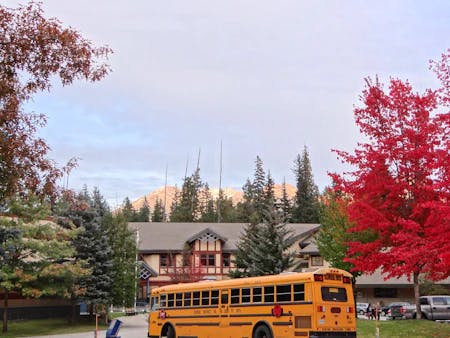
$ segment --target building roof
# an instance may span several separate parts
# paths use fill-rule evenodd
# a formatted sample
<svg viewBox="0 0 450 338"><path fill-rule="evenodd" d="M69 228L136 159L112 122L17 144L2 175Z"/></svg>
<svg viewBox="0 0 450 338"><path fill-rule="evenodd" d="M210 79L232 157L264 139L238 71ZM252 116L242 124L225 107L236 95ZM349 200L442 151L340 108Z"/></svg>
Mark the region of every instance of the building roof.
<svg viewBox="0 0 450 338"><path fill-rule="evenodd" d="M239 239L247 223L180 223L144 222L133 222L128 224L130 229L137 232L138 238L138 248L140 253L149 253L181 251L185 248L185 244L208 232L214 235L223 242L222 250L226 252L236 251ZM321 224L293 224L286 224L287 227L292 229L294 236L300 237L319 228Z"/></svg>

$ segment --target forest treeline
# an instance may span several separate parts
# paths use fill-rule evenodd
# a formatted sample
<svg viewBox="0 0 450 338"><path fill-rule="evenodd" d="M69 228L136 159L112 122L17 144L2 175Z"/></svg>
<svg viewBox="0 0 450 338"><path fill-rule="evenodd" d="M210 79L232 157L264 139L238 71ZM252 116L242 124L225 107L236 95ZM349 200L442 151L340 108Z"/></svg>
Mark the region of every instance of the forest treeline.
<svg viewBox="0 0 450 338"><path fill-rule="evenodd" d="M223 191L219 191L219 196L215 198L211 195L209 184L202 180L199 167L191 175L184 177L181 187L176 193L170 209L165 212L164 202L159 198L151 207L145 197L141 207L136 210L128 197L124 201L120 210L130 222L161 222L165 221L174 222L200 222L247 223L256 224L262 222L268 214L275 215L284 223L319 223L320 198L319 190L314 181L309 153L306 145L302 152L295 158L292 169L294 173L296 182L296 192L294 197L290 198L286 189L286 182L282 182L282 190L281 197L276 197L274 191L275 182L269 171L265 169L262 160L258 155L255 160L255 168L252 178L248 178L242 187L243 195L242 201L234 203L232 199L224 195Z"/></svg>

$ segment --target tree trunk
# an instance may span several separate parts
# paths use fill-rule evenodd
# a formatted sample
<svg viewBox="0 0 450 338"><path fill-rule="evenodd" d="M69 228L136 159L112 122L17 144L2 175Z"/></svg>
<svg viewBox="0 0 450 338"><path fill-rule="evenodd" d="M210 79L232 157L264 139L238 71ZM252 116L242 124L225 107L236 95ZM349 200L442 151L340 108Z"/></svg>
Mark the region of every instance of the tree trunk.
<svg viewBox="0 0 450 338"><path fill-rule="evenodd" d="M4 298L3 317L3 327L2 332L7 332L8 330L8 295L9 291L5 289L4 292Z"/></svg>
<svg viewBox="0 0 450 338"><path fill-rule="evenodd" d="M414 294L416 309L416 317L417 319L421 319L422 316L420 303L419 296L420 298L419 281L419 273L415 272L413 274Z"/></svg>
<svg viewBox="0 0 450 338"><path fill-rule="evenodd" d="M77 321L76 318L76 300L72 299L71 302L71 309L68 321L70 323L68 324L73 324Z"/></svg>

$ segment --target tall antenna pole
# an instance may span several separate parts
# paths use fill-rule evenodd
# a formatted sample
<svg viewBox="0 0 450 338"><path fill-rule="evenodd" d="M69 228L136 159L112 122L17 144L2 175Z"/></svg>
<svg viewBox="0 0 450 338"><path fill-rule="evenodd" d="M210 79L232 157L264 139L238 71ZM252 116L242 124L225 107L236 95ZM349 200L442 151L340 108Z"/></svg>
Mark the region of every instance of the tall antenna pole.
<svg viewBox="0 0 450 338"><path fill-rule="evenodd" d="M164 195L164 207L163 218L163 222L167 222L166 202L167 200L167 186L168 166L166 163L165 178Z"/></svg>
<svg viewBox="0 0 450 338"><path fill-rule="evenodd" d="M219 187L218 206L217 211L218 215L218 223L221 223L221 198L222 190L221 186L222 182L222 139L220 142L220 157L219 176Z"/></svg>
<svg viewBox="0 0 450 338"><path fill-rule="evenodd" d="M201 148L199 148L198 156L197 163L197 169L196 167L197 171L199 169L200 157L201 152Z"/></svg>
<svg viewBox="0 0 450 338"><path fill-rule="evenodd" d="M188 157L186 162L185 173L184 179L186 179L187 175L188 168L189 162L189 157Z"/></svg>

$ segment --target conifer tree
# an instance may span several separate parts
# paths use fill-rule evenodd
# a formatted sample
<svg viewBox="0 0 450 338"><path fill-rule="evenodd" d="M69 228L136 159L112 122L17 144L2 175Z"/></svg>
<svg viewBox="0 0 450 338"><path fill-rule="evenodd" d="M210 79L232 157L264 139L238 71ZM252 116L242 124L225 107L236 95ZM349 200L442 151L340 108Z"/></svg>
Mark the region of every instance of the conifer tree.
<svg viewBox="0 0 450 338"><path fill-rule="evenodd" d="M202 222L217 222L217 214L215 206L215 203L211 195L210 188L209 190L209 186L206 182L200 194L200 216L199 221Z"/></svg>
<svg viewBox="0 0 450 338"><path fill-rule="evenodd" d="M308 152L305 145L302 155L298 154L294 164L294 171L296 178L296 186L297 190L292 213L292 222L297 223L319 223L319 195L318 188L314 183L311 165Z"/></svg>
<svg viewBox="0 0 450 338"><path fill-rule="evenodd" d="M149 222L150 218L150 214L151 214L149 205L146 197L144 197L144 201L138 212L137 211L136 221L141 222Z"/></svg>
<svg viewBox="0 0 450 338"><path fill-rule="evenodd" d="M83 191L76 196L67 194L63 197L66 199L59 204L58 212L61 217L60 224L72 224L80 230L78 235L73 239L73 245L76 250L76 259L85 262L84 267L90 269L90 274L84 277L79 280L80 286L84 288L85 292L80 298L90 305L90 313L102 309L106 310L112 299L113 269L112 262L113 254L107 232L108 224L104 223L105 217L109 217L109 213L102 218L100 215L102 208L98 209L93 208L94 203L92 197ZM98 192L97 197L100 197L100 206L106 203Z"/></svg>
<svg viewBox="0 0 450 338"><path fill-rule="evenodd" d="M137 212L134 208L129 198L127 196L124 200L122 210L121 208L121 212L128 222L134 222L138 221L138 217Z"/></svg>
<svg viewBox="0 0 450 338"><path fill-rule="evenodd" d="M152 222L163 222L164 220L164 207L162 202L159 198L155 201L155 205L154 205L152 214L151 219Z"/></svg>
<svg viewBox="0 0 450 338"><path fill-rule="evenodd" d="M265 217L266 221L258 224L251 224L245 227L242 235L237 245L237 250L235 262L236 268L229 276L236 277L257 276L273 274L277 274L287 270L293 266L293 252L287 252L294 242L294 238L291 231L284 223L280 223L280 221L276 214L272 214Z"/></svg>
<svg viewBox="0 0 450 338"><path fill-rule="evenodd" d="M105 231L112 250L111 257L112 270L111 293L111 298L112 304L127 307L132 307L134 303L135 297L137 279L136 272L136 264L137 246L135 234L129 230L127 221L123 214L113 215L110 213L104 217L102 226Z"/></svg>
<svg viewBox="0 0 450 338"><path fill-rule="evenodd" d="M255 215L254 200L253 186L249 178L247 178L246 182L242 188L243 192L243 201L238 203L236 207L236 212L238 221L241 222L247 223L251 222L252 215Z"/></svg>
<svg viewBox="0 0 450 338"><path fill-rule="evenodd" d="M223 190L219 190L219 197L217 203L219 209L219 204L220 206L220 213L221 217L220 222L228 223L232 223L237 221L238 218L236 209L233 204L232 198L228 198L224 195Z"/></svg>
<svg viewBox="0 0 450 338"><path fill-rule="evenodd" d="M49 208L39 202L35 196L10 200L9 211L14 218L0 217L0 287L3 291L4 298L3 307L3 332L8 331L8 295L10 291L15 291L25 297L38 298L44 296L55 296L69 299L75 294L83 294L83 289L76 281L88 273L88 269L82 267L82 262L74 259L75 252L72 246L71 239L75 237L77 233L74 229L68 229L47 221L43 221L49 213Z"/></svg>
<svg viewBox="0 0 450 338"><path fill-rule="evenodd" d="M190 176L185 177L181 191L177 196L176 202L172 204L170 219L171 222L193 222L197 220L200 214L199 212L200 206L200 192L203 186L200 176L200 169L197 168L195 172Z"/></svg>
<svg viewBox="0 0 450 338"><path fill-rule="evenodd" d="M266 192L267 184L265 172L263 166L263 162L258 155L255 161L255 168L254 179L252 183L253 200L255 212L256 221L261 221L263 217L262 217L264 212L267 208Z"/></svg>
<svg viewBox="0 0 450 338"><path fill-rule="evenodd" d="M281 212L282 219L288 222L290 221L292 209L291 201L288 196L287 192L285 179L283 180L282 189L282 196L280 204Z"/></svg>

